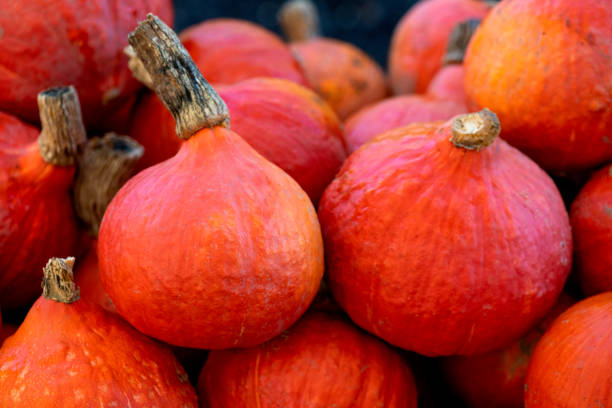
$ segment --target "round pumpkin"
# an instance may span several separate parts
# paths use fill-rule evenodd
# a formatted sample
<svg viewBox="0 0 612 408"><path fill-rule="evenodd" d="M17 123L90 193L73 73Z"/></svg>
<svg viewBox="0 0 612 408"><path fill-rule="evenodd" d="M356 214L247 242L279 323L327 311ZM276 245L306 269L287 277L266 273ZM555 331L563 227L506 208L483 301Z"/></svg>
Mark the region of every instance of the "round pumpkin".
<svg viewBox="0 0 612 408"><path fill-rule="evenodd" d="M442 362L442 367L447 379L470 408L524 408L524 398L525 380L530 359L536 344L554 320L574 303L573 299L563 293L555 305L538 325L518 341L500 349L483 354L471 356L456 356L445 358Z"/></svg>
<svg viewBox="0 0 612 408"><path fill-rule="evenodd" d="M308 87L308 83L297 62L286 44L274 33L256 24L246 21L225 18L208 20L193 26L183 31L180 35L180 39L199 69L212 85L231 85L246 79L258 77L266 77L283 78Z"/></svg>
<svg viewBox="0 0 612 408"><path fill-rule="evenodd" d="M487 2L479 0L429 0L418 2L404 15L396 27L392 37L388 61L391 87L395 94L419 93L425 93L429 84L442 65L442 60L445 53L449 37L454 27L462 21L472 18L482 19L487 15L491 7Z"/></svg>
<svg viewBox="0 0 612 408"><path fill-rule="evenodd" d="M575 262L577 273L584 293L591 295L612 290L612 165L607 165L592 175L590 179L580 192L572 204L570 214L570 221L574 238Z"/></svg>
<svg viewBox="0 0 612 408"><path fill-rule="evenodd" d="M109 204L100 229L98 245L102 283L120 314L141 332L174 345L197 348L214 349L255 345L274 337L292 324L303 314L315 295L323 274L323 249L320 229L314 209L307 195L291 177L258 154L237 134L228 129L229 116L224 102L202 77L174 33L155 16L150 15L130 36L130 42L139 58L153 78L157 93L176 118L177 135L187 139L173 158L140 172L126 183Z"/></svg>
<svg viewBox="0 0 612 408"><path fill-rule="evenodd" d="M79 231L71 200L71 189L74 183L75 161L80 146L86 137L81 117L78 97L74 88L53 88L39 94L39 100L42 132L7 114L0 113L0 217L2 228L0 236L0 304L5 308L22 307L35 300L40 291L41 270L50 256L56 255L69 256L78 246Z"/></svg>
<svg viewBox="0 0 612 408"><path fill-rule="evenodd" d="M0 40L0 109L31 122L38 122L36 94L50 87L73 84L79 93L84 119L88 128L107 128L107 118L132 103L131 98L140 86L131 76L123 50L127 43L127 35L139 19L144 18L147 12L157 13L170 25L173 20L173 9L171 0L94 0L77 2L64 0L3 1L0 17L2 32Z"/></svg>
<svg viewBox="0 0 612 408"><path fill-rule="evenodd" d="M467 95L474 107L488 107L497 113L504 127L502 138L528 155L545 169L557 172L564 172L590 168L612 160L612 140L608 130L612 125L612 111L609 106L612 90L607 84L612 81L612 68L608 60L612 57L612 7L606 2L591 0L576 2L572 0L554 0L543 2L536 0L502 1L483 23L472 39L465 60L465 83Z"/></svg>
<svg viewBox="0 0 612 408"><path fill-rule="evenodd" d="M144 407L160 406L197 407L197 397L184 371L170 350L136 331L116 315L106 312L97 305L79 298L79 293L73 282L72 268L75 258L62 259L52 258L44 269L43 294L32 307L16 333L5 341L0 351L0 406L11 407L63 407L68 408L89 406Z"/></svg>
<svg viewBox="0 0 612 408"><path fill-rule="evenodd" d="M335 179L326 190L319 205L319 215L325 243L328 279L335 298L356 324L394 345L429 356L484 353L515 341L542 318L558 297L571 267L572 243L568 216L559 193L550 177L528 158L498 138L500 126L496 116L489 110L458 116L451 121L416 124L382 134L350 156Z"/></svg>
<svg viewBox="0 0 612 408"><path fill-rule="evenodd" d="M316 203L339 169L346 156L346 150L342 126L335 114L315 93L301 86L286 80L269 78L258 78L219 88L219 94L228 106L231 119L231 128L259 153L292 176ZM143 98L133 117L130 134L144 146L145 154L138 166L145 168L174 156L184 142L175 136L174 127L175 123L173 117L154 94L148 94Z"/></svg>
<svg viewBox="0 0 612 408"><path fill-rule="evenodd" d="M387 131L414 123L447 120L458 114L466 113L467 109L464 103L447 100L441 100L421 95L406 95L393 97L367 107L354 114L346 121L345 132L348 148L351 153L376 136Z"/></svg>
<svg viewBox="0 0 612 408"><path fill-rule="evenodd" d="M426 94L438 99L451 100L461 103L466 103L467 99L464 86L464 73L463 62L466 50L473 34L480 23L479 19L470 19L456 25L449 38L446 53L443 59L444 66L438 71L429 84L427 88Z"/></svg>
<svg viewBox="0 0 612 408"><path fill-rule="evenodd" d="M340 317L319 312L308 314L287 331L260 346L244 349L211 352L200 376L198 387L201 407L214 408L234 407L253 408L270 408L275 407L314 408L335 407L339 408L366 407L408 408L417 406L417 392L411 372L401 356L376 339L362 332Z"/></svg>
<svg viewBox="0 0 612 408"><path fill-rule="evenodd" d="M568 408L603 407L612 406L612 292L607 292L586 299L576 304L557 318L535 347L529 366L525 388L525 408L549 407Z"/></svg>
<svg viewBox="0 0 612 408"><path fill-rule="evenodd" d="M310 0L291 0L284 4L279 13L279 22L286 36L291 42L291 49L299 62L311 87L331 106L342 120L359 109L384 98L387 93L385 76L381 67L365 53L353 45L343 41L318 36L318 18L316 8Z"/></svg>

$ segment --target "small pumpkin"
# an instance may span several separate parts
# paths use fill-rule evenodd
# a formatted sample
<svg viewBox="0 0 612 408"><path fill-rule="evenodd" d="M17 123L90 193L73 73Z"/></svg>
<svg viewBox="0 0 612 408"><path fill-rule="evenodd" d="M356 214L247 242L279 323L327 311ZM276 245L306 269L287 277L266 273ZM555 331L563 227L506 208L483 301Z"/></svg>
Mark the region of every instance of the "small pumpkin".
<svg viewBox="0 0 612 408"><path fill-rule="evenodd" d="M467 99L464 86L464 71L463 62L466 50L473 34L480 23L479 19L470 19L456 25L449 38L446 53L443 59L444 66L438 71L429 84L426 93L431 96L438 99L451 100L461 103L466 103Z"/></svg>
<svg viewBox="0 0 612 408"><path fill-rule="evenodd" d="M79 407L95 405L111 406L152 407L160 404L178 407L197 407L197 397L183 369L169 350L138 332L117 316L84 299L79 299L79 292L74 283L72 269L75 258L51 258L44 269L43 294L32 307L16 333L5 341L0 351L0 406L13 407Z"/></svg>
<svg viewBox="0 0 612 408"><path fill-rule="evenodd" d="M447 120L459 114L466 113L467 109L464 103L447 100L441 100L421 95L405 95L393 97L366 107L350 117L346 122L345 131L348 148L351 153L376 136L387 131L414 123Z"/></svg>
<svg viewBox="0 0 612 408"><path fill-rule="evenodd" d="M292 176L316 203L339 169L346 156L346 150L342 126L335 114L315 93L301 86L286 80L270 78L255 78L230 86L219 87L219 94L226 104L232 119L231 128L259 153ZM173 117L154 94L148 94L143 98L133 117L130 134L146 148L139 166L145 168L174 156L184 142L175 135Z"/></svg>
<svg viewBox="0 0 612 408"><path fill-rule="evenodd" d="M459 356L449 357L442 360L442 367L447 379L467 403L470 408L524 408L524 398L525 380L530 359L536 344L554 320L574 303L573 299L567 295L562 294L554 306L537 326L515 343L488 353L471 356Z"/></svg>
<svg viewBox="0 0 612 408"><path fill-rule="evenodd" d="M559 316L537 344L529 364L525 388L525 408L551 407L566 408L607 407L612 405L612 314L612 292L607 292L586 299L576 304Z"/></svg>
<svg viewBox="0 0 612 408"><path fill-rule="evenodd" d="M201 406L209 408L235 407L252 408L290 407L301 408L313 408L334 407L341 408L358 407L417 408L417 392L410 369L398 354L383 343L357 329L341 317L318 312L308 314L284 333L260 346L244 349L211 352L200 376L198 387Z"/></svg>
<svg viewBox="0 0 612 408"><path fill-rule="evenodd" d="M449 121L416 124L384 133L349 156L336 178L326 190L319 205L319 215L325 243L328 279L335 299L357 325L395 345L428 356L478 354L502 347L516 340L540 320L559 296L571 266L572 244L568 216L559 192L550 177L528 158L498 138L500 124L494 113L485 111L458 116Z"/></svg>
<svg viewBox="0 0 612 408"><path fill-rule="evenodd" d="M121 188L107 208L100 229L98 247L102 282L119 313L141 332L174 345L196 348L215 349L255 345L274 337L292 324L303 314L315 295L323 274L323 250L320 229L314 209L307 195L292 178L257 153L235 133L228 129L229 115L223 101L201 75L174 33L155 16L149 15L130 36L129 42L153 79L159 96L175 117L177 134L185 139L177 155L136 175Z"/></svg>
<svg viewBox="0 0 612 408"><path fill-rule="evenodd" d="M38 122L36 94L47 88L73 84L79 93L84 119L89 129L108 129L107 117L118 115L131 101L140 84L132 78L122 49L126 46L126 37L135 23L150 11L159 14L168 24L172 24L173 8L171 0L93 0L82 2L62 0L3 1L0 17L2 32L0 40L0 109L31 122Z"/></svg>
<svg viewBox="0 0 612 408"><path fill-rule="evenodd" d="M307 87L309 85L291 51L276 34L256 24L241 20L224 18L204 21L185 30L180 35L180 39L199 69L212 85L231 85L246 79L258 77L270 77L286 79Z"/></svg>
<svg viewBox="0 0 612 408"><path fill-rule="evenodd" d="M543 2L536 0L502 1L476 32L468 48L465 60L465 83L467 95L474 108L487 107L495 111L504 125L503 139L522 151L547 170L561 173L591 168L612 160L612 142L609 131L612 126L612 112L609 101L612 96L612 68L609 61L612 55L612 9L608 3L595 0L580 1L568 0L554 0Z"/></svg>
<svg viewBox="0 0 612 408"><path fill-rule="evenodd" d="M479 0L430 0L417 2L402 18L396 27L392 37L388 61L391 87L395 94L424 93L432 79L442 66L442 62L450 35L454 27L459 23L468 19L482 19L487 15L491 7L488 2Z"/></svg>
<svg viewBox="0 0 612 408"><path fill-rule="evenodd" d="M584 293L591 295L612 290L612 164L606 166L594 173L585 186L581 190L571 206L570 217L574 241L576 271Z"/></svg>
<svg viewBox="0 0 612 408"><path fill-rule="evenodd" d="M0 302L4 308L22 307L35 300L40 290L40 272L48 258L54 254L67 256L77 248L79 229L72 205L70 193L74 180L76 156L86 137L81 117L78 97L73 87L51 88L38 95L42 127L40 132L11 116L0 113L0 216L2 232L0 236Z"/></svg>
<svg viewBox="0 0 612 408"><path fill-rule="evenodd" d="M291 43L291 49L296 56L310 85L335 111L341 119L345 119L360 108L383 99L387 93L385 76L381 67L365 53L353 45L343 41L318 36L318 14L315 5L309 0L290 0L285 3L279 13L279 22L286 36Z"/></svg>

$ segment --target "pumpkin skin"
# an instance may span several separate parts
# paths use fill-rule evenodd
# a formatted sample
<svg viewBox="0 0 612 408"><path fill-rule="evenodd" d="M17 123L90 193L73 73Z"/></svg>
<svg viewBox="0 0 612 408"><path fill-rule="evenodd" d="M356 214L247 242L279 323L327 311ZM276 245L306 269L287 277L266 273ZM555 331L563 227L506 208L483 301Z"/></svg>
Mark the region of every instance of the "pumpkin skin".
<svg viewBox="0 0 612 408"><path fill-rule="evenodd" d="M387 93L385 75L379 65L360 49L348 43L328 38L318 38L303 42L292 44L291 49L297 57L309 83L316 92L331 106L341 119L345 119L360 108L383 99Z"/></svg>
<svg viewBox="0 0 612 408"><path fill-rule="evenodd" d="M416 389L411 371L401 357L381 342L361 332L340 317L321 313L309 313L294 326L278 337L257 347L243 349L211 352L200 376L198 387L201 406L210 408L233 407L255 408L290 407L378 407L417 407Z"/></svg>
<svg viewBox="0 0 612 408"><path fill-rule="evenodd" d="M346 156L346 151L342 127L334 112L312 91L286 80L269 78L260 78L243 81L235 85L219 88L219 94L226 103L231 114L231 128L258 152L292 176L316 203L339 169ZM155 95L149 93L143 99L134 116L130 134L145 147L145 153L138 166L145 168L171 157L178 151L183 141L175 136L174 119Z"/></svg>
<svg viewBox="0 0 612 408"><path fill-rule="evenodd" d="M376 136L387 131L419 122L427 122L450 119L456 115L468 112L464 103L457 103L452 101L438 100L429 97L418 95L406 95L393 97L367 107L361 110L346 121L345 131L348 148L351 153Z"/></svg>
<svg viewBox="0 0 612 408"><path fill-rule="evenodd" d="M234 19L212 19L191 27L183 31L180 36L181 41L204 76L214 85L231 85L246 79L258 77L266 77L283 78L305 86L309 86L297 62L289 49L277 35L258 25L245 21Z"/></svg>
<svg viewBox="0 0 612 408"><path fill-rule="evenodd" d="M586 299L576 304L558 317L536 346L529 366L525 389L525 408L550 407L560 408L605 407L612 405L612 330L612 292L607 292Z"/></svg>
<svg viewBox="0 0 612 408"><path fill-rule="evenodd" d="M13 308L23 306L35 300L40 291L41 269L52 255L68 256L77 248L79 231L71 200L70 190L72 186L75 170L75 166L56 166L45 162L39 152L37 141L39 130L22 122L17 118L0 112L0 302L3 308Z"/></svg>
<svg viewBox="0 0 612 408"><path fill-rule="evenodd" d="M524 404L524 396L525 382L529 361L536 344L554 320L574 303L569 296L562 294L556 304L536 327L518 341L504 348L480 355L470 356L456 356L447 358L442 361L442 367L449 381L468 404L470 408L522 408Z"/></svg>
<svg viewBox="0 0 612 408"><path fill-rule="evenodd" d="M572 204L570 214L570 221L573 233L575 254L575 263L580 283L585 294L591 295L612 290L612 165L607 165L592 175L590 179L580 192Z"/></svg>
<svg viewBox="0 0 612 408"><path fill-rule="evenodd" d="M570 268L572 245L568 216L558 191L549 176L524 155L501 140L477 152L455 147L449 140L453 121L411 125L382 134L350 156L325 192L318 208L325 244L328 278L334 297L355 323L392 344L428 356L481 353L504 346L516 340L537 322L552 306L560 293Z"/></svg>
<svg viewBox="0 0 612 408"><path fill-rule="evenodd" d="M162 402L166 406L197 407L197 398L184 371L170 350L139 333L118 317L83 299L67 304L40 297L32 307L16 333L5 341L0 351L0 406L21 407L78 407L98 405L111 406L151 407ZM92 382L82 382L85 377Z"/></svg>
<svg viewBox="0 0 612 408"><path fill-rule="evenodd" d="M316 294L323 272L323 248L316 215L308 197L290 177L258 154L236 134L222 127L202 130L184 142L176 156L141 172L125 184L108 206L101 225L98 244L102 283L120 314L141 332L175 345L186 347L214 349L255 345L275 336L295 322L303 313ZM168 320L170 314L181 318Z"/></svg>
<svg viewBox="0 0 612 408"><path fill-rule="evenodd" d="M484 1L476 0L429 0L420 2L410 9L400 21L394 31L389 52L389 70L391 87L395 94L418 93L424 93L433 77L442 66L442 61L450 34L457 23L472 18L484 18L492 7Z"/></svg>
<svg viewBox="0 0 612 408"><path fill-rule="evenodd" d="M441 68L431 81L427 89L426 94L434 98L444 100L449 100L464 104L466 104L467 99L464 84L464 77L465 71L462 64L453 64Z"/></svg>
<svg viewBox="0 0 612 408"><path fill-rule="evenodd" d="M140 86L132 77L127 65L127 57L123 55L123 49L127 44L127 35L136 23L150 11L160 15L168 24L172 24L173 8L171 0L93 0L85 2L78 2L63 0L32 0L28 1L3 1L0 23L3 33L0 37L0 91L0 110L11 113L34 123L39 122L36 94L42 90L53 86L74 85L79 94L84 118L88 129L106 129L106 117L120 111Z"/></svg>
<svg viewBox="0 0 612 408"><path fill-rule="evenodd" d="M81 297L87 299L91 303L95 303L109 312L116 313L116 309L112 301L106 292L100 278L99 263L97 247L97 241L94 241L89 250L78 264L75 273L75 282L80 289Z"/></svg>
<svg viewBox="0 0 612 408"><path fill-rule="evenodd" d="M476 32L468 49L465 62L465 86L468 97L474 107L485 106L495 111L504 125L503 138L528 155L546 170L558 172L590 168L612 159L612 143L608 130L612 123L612 112L608 105L612 90L606 85L612 81L612 70L609 66L609 59L612 54L612 10L607 3L593 0L577 2L570 0L558 0L543 2L535 0L503 1ZM517 46L526 51L517 53Z"/></svg>

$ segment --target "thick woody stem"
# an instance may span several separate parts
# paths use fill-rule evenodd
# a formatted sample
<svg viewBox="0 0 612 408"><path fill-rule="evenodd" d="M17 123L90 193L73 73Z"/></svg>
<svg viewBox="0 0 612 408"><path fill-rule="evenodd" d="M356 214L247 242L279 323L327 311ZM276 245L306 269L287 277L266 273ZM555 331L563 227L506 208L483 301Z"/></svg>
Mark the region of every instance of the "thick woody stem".
<svg viewBox="0 0 612 408"><path fill-rule="evenodd" d="M132 46L128 46L124 48L124 54L129 57L128 66L132 74L132 76L148 88L154 91L153 80L141 61L137 56Z"/></svg>
<svg viewBox="0 0 612 408"><path fill-rule="evenodd" d="M86 139L86 134L82 119L78 96L73 86L65 87L50 88L38 94L38 104L41 123L41 131L38 140L39 151L45 162L59 166L66 166L73 165L80 148Z"/></svg>
<svg viewBox="0 0 612 408"><path fill-rule="evenodd" d="M318 11L312 1L308 0L291 0L284 3L278 13L277 17L282 30L286 38L290 42L299 42L308 40L320 36Z"/></svg>
<svg viewBox="0 0 612 408"><path fill-rule="evenodd" d="M126 136L120 136L113 133L108 133L102 138L93 138L88 141L79 163L78 171L73 192L73 199L75 210L79 218L85 225L90 234L97 236L104 211L116 193L131 176L135 170L137 161L142 157L144 150L142 146L132 139Z"/></svg>
<svg viewBox="0 0 612 408"><path fill-rule="evenodd" d="M457 116L453 121L452 128L452 136L450 140L454 146L471 150L479 150L492 144L500 133L501 129L499 120L495 113L485 108L479 112L461 115Z"/></svg>
<svg viewBox="0 0 612 408"><path fill-rule="evenodd" d="M462 64L464 59L467 48L474 33L482 20L476 19L469 19L456 25L451 33L447 45L447 49L442 61L443 65L458 64Z"/></svg>
<svg viewBox="0 0 612 408"><path fill-rule="evenodd" d="M43 279L42 283L43 293L43 297L59 302L68 304L79 300L79 291L74 282L73 268L75 261L74 257L66 258L51 258L43 269Z"/></svg>
<svg viewBox="0 0 612 408"><path fill-rule="evenodd" d="M229 126L229 113L226 105L209 83L205 80L174 32L156 16L149 14L127 38L146 71L150 74L154 90L175 118L177 135L183 139L187 139L200 130L220 126Z"/></svg>

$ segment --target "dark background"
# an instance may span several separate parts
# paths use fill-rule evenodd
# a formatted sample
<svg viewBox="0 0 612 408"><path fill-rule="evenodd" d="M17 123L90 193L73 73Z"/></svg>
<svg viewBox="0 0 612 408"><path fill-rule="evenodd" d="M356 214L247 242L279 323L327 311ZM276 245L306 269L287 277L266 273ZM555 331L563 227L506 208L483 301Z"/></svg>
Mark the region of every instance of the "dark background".
<svg viewBox="0 0 612 408"><path fill-rule="evenodd" d="M394 26L416 0L319 0L314 2L319 10L322 34L327 37L332 37L353 43L379 62L382 66L386 67L387 52ZM179 31L189 26L207 19L221 17L230 17L244 19L258 23L271 30L280 33L279 27L276 21L276 14L283 1L215 0L174 0L175 8L175 28Z"/></svg>

